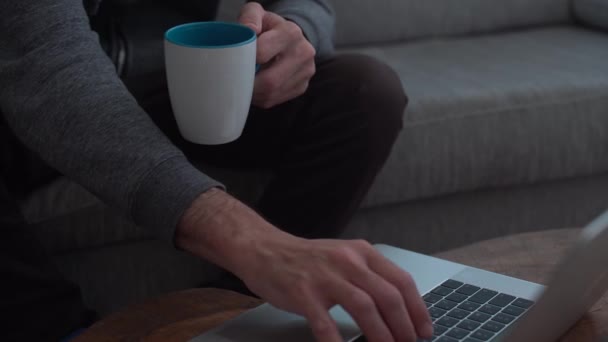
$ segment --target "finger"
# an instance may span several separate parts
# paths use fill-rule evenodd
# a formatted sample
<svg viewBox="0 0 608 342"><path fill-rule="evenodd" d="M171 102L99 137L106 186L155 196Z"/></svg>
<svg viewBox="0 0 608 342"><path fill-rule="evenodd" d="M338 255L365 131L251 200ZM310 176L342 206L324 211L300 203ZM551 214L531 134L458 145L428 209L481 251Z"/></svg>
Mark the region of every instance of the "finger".
<svg viewBox="0 0 608 342"><path fill-rule="evenodd" d="M418 336L426 338L431 338L433 334L432 322L427 309L421 297L411 276L406 272L374 250L368 259L368 264L370 268L397 288L401 292L411 319L417 332Z"/></svg>
<svg viewBox="0 0 608 342"><path fill-rule="evenodd" d="M370 294L393 335L396 341L416 341L417 334L412 322L401 293L397 288L369 269L360 273L351 279L355 285Z"/></svg>
<svg viewBox="0 0 608 342"><path fill-rule="evenodd" d="M256 100L265 101L270 101L274 98L276 98L278 94L287 90L283 86L297 71L298 65L292 62L290 64L289 59L279 58L268 67L262 69L255 78L254 83L254 91L253 95Z"/></svg>
<svg viewBox="0 0 608 342"><path fill-rule="evenodd" d="M326 308L319 304L311 302L306 309L306 318L310 326L312 332L316 340L320 342L341 342L343 341L335 322L329 314Z"/></svg>
<svg viewBox="0 0 608 342"><path fill-rule="evenodd" d="M348 312L355 321L369 342L393 342L394 339L389 329L385 323L374 301L369 295L359 288L348 282L337 282L337 286L332 289L331 297Z"/></svg>
<svg viewBox="0 0 608 342"><path fill-rule="evenodd" d="M265 64L284 51L299 38L293 27L294 24L290 24L281 18L282 22L272 28L267 30L265 29L262 34L258 37L257 48L257 54L256 59L259 64Z"/></svg>
<svg viewBox="0 0 608 342"><path fill-rule="evenodd" d="M263 23L264 17L266 12L260 4L256 2L247 2L241 9L238 19L239 23L249 27L255 31L257 36L261 33L263 28Z"/></svg>
<svg viewBox="0 0 608 342"><path fill-rule="evenodd" d="M262 30L263 32L271 30L278 26L283 24L283 23L287 22L287 20L283 18L283 17L272 12L270 12L266 11L263 18L262 23Z"/></svg>
<svg viewBox="0 0 608 342"><path fill-rule="evenodd" d="M314 62L315 50L309 43L303 41L287 51L286 53L279 56L274 61L263 68L256 76L254 85L258 90L266 92L273 89L277 89L290 79L297 73L301 72L305 75L308 74L308 78L312 77L316 71Z"/></svg>
<svg viewBox="0 0 608 342"><path fill-rule="evenodd" d="M269 98L266 104L267 107L272 107L286 102L294 99L304 94L308 89L310 81L310 77L307 72L304 72L301 70L291 77L288 80L281 88L285 90L274 92L271 98Z"/></svg>

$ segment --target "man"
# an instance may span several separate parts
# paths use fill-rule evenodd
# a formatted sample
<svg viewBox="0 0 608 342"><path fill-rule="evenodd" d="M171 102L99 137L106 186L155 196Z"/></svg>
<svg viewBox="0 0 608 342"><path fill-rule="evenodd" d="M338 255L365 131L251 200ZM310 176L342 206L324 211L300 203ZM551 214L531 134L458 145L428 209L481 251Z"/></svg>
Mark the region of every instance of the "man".
<svg viewBox="0 0 608 342"><path fill-rule="evenodd" d="M242 138L222 146L198 146L185 142L177 133L164 87L142 91L124 72L124 55L108 53L115 42L104 42L103 31L99 29L102 45L91 28L101 20L96 16L121 8L117 1L74 0L3 0L0 5L0 108L10 129L28 148L55 169L77 181L104 200L173 245L216 264L238 276L255 293L276 306L306 317L318 341L338 341L342 340L327 310L341 304L353 317L370 341L409 341L433 335L430 318L410 276L385 259L366 242L311 238L336 236L351 217L389 153L401 125L401 117L406 101L398 78L388 67L370 58L359 56L332 56L333 16L328 2L320 0L290 0L249 2L243 7L238 21L254 29L258 35L257 63L264 65L256 77L252 108ZM272 168L276 174L254 210L225 192L221 184L205 175L191 165L186 157L226 166ZM214 8L213 1L176 1L174 6ZM139 3L140 9L167 1Z"/></svg>

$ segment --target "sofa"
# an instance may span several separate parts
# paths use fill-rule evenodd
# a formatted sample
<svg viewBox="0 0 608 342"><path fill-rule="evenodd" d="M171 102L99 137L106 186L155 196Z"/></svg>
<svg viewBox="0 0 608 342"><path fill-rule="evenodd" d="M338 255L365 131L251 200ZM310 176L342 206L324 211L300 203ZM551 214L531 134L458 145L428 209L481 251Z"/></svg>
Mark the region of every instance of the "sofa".
<svg viewBox="0 0 608 342"><path fill-rule="evenodd" d="M520 232L583 225L608 207L608 24L605 0L519 0L497 1L473 0L332 0L337 14L336 42L339 53L356 52L373 56L395 68L411 101L404 114L404 126L389 159L343 237L367 239L372 242L387 243L425 253L432 253L484 239ZM65 178L60 178L32 193L22 203L23 212L64 275L80 285L86 303L103 315L145 298L170 291L209 284L220 276L221 270L153 239L147 229L133 225L78 185ZM209 168L201 164L201 168L226 184L230 192L252 204L271 175L266 172L246 173L235 170ZM226 0L219 8L219 19L234 19L240 1Z"/></svg>

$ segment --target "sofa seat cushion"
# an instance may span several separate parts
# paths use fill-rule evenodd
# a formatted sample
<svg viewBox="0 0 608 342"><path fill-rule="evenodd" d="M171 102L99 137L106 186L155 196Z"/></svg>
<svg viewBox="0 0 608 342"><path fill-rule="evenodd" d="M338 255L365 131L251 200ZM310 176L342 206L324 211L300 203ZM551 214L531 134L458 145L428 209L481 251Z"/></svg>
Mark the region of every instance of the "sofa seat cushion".
<svg viewBox="0 0 608 342"><path fill-rule="evenodd" d="M608 35L600 32L565 26L495 35L379 46L350 50L375 56L392 66L401 77L410 101L405 117L405 126L387 163L367 197L365 205L374 206L482 188L539 182L593 174L608 171L608 57Z"/></svg>

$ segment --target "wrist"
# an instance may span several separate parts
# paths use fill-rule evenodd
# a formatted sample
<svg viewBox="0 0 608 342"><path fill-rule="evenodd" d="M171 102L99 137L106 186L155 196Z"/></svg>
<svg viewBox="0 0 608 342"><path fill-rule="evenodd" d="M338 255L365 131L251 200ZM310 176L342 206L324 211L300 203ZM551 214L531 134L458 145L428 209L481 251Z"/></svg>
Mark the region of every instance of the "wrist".
<svg viewBox="0 0 608 342"><path fill-rule="evenodd" d="M255 256L269 241L292 236L279 230L265 220L253 210L235 198L220 189L213 188L200 195L183 215L176 230L175 243L180 248L209 261L238 275L250 268L250 263L255 261Z"/></svg>

